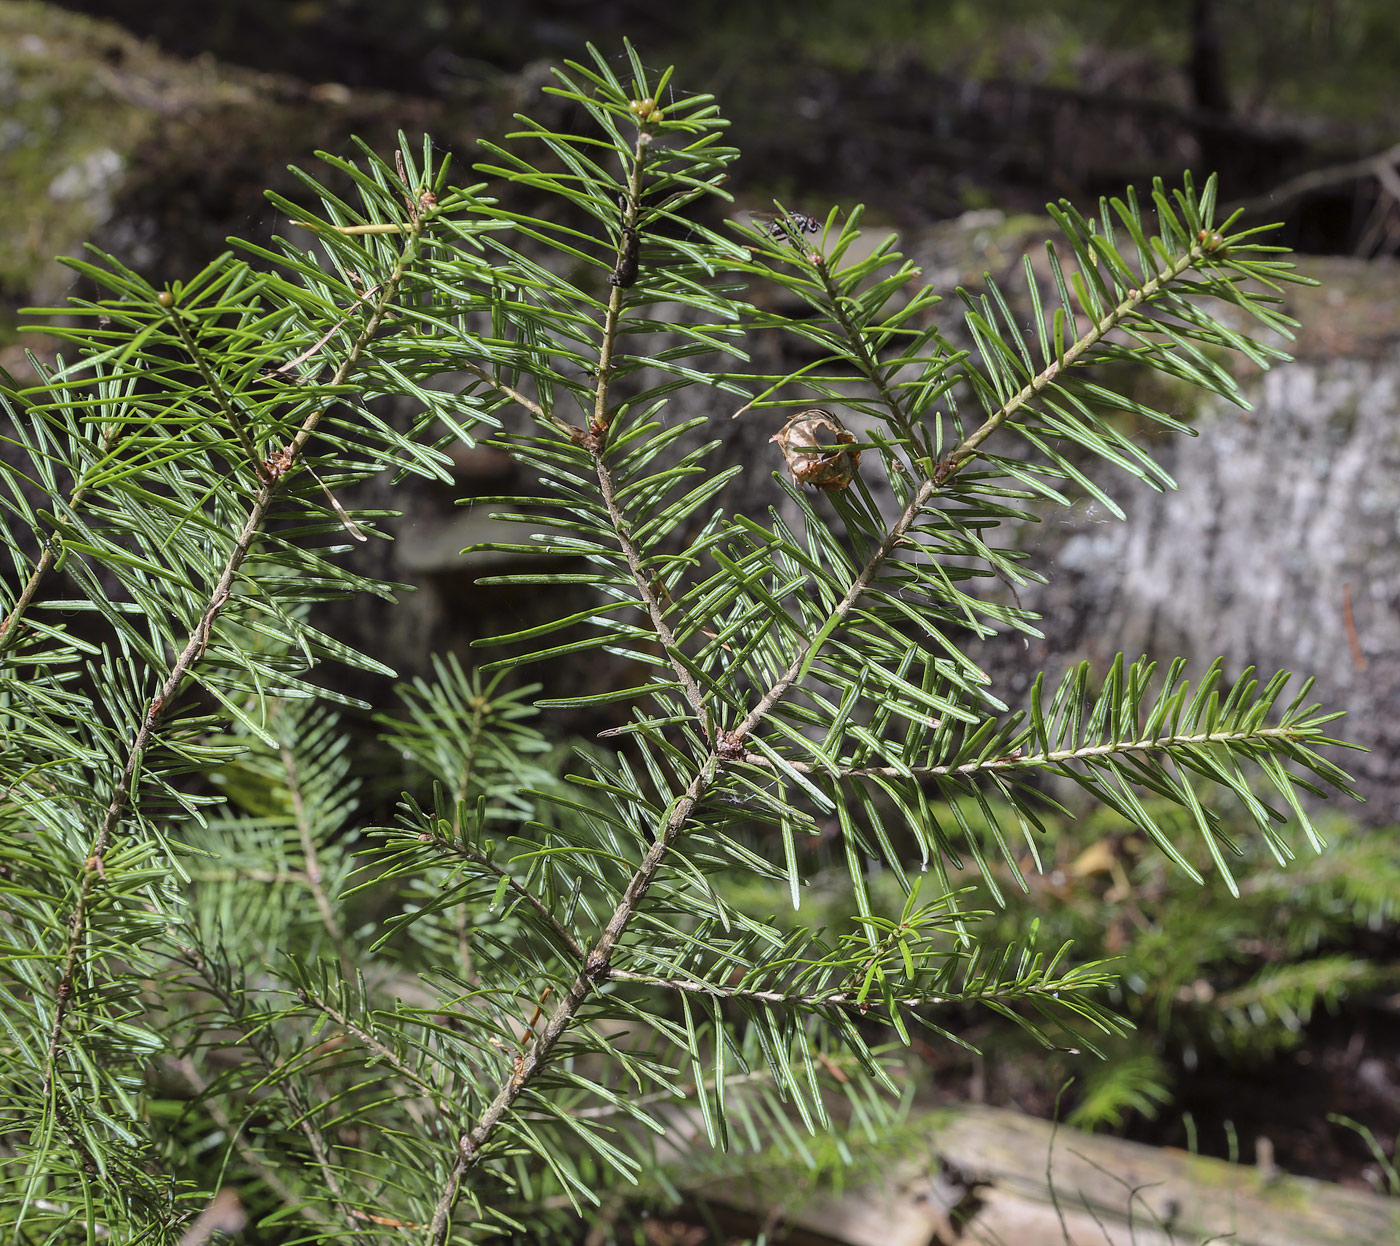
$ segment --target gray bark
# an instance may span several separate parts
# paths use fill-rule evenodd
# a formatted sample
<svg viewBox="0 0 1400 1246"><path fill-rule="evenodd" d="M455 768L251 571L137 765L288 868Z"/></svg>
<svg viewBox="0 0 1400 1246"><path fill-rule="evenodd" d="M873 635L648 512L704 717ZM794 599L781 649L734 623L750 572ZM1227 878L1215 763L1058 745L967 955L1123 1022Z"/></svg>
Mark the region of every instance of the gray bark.
<svg viewBox="0 0 1400 1246"><path fill-rule="evenodd" d="M1304 295L1297 314L1308 319L1294 361L1243 381L1252 410L1244 411L1211 396L1191 416L1199 435L1168 439L1155 448L1179 487L1163 494L1133 480L1097 473L1128 517L1121 523L1092 501L1046 516L1019 538L1048 584L1021 591L1021 602L1043 613L1046 638L1025 643L1004 636L981 653L1009 704L1019 704L1036 670L1058 673L1081 658L1104 670L1115 654L1186 657L1198 673L1219 655L1231 679L1252 665L1265 679L1280 669L1317 677L1312 699L1346 714L1334 734L1370 752L1334 752L1333 759L1355 775L1369 822L1400 818L1400 793L1392 774L1400 736L1400 356L1393 319L1366 319L1358 309L1383 307L1400 274L1393 263L1335 261L1306 261L1303 269L1323 281L1321 292ZM1344 297L1354 324L1345 325Z"/></svg>

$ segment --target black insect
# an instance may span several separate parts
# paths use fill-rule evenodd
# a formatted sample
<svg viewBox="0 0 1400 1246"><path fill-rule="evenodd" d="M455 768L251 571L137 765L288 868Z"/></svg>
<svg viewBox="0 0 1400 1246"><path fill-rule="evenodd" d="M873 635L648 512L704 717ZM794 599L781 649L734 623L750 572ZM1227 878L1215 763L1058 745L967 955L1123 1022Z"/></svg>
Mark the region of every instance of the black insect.
<svg viewBox="0 0 1400 1246"><path fill-rule="evenodd" d="M629 287L635 284L638 275L639 261L640 239L635 229L624 225L622 229L622 240L615 269L608 279L610 284L616 287Z"/></svg>
<svg viewBox="0 0 1400 1246"><path fill-rule="evenodd" d="M800 233L810 234L815 233L821 228L819 221L813 217L799 211L793 211L774 218L770 223L768 229L769 235L774 238L793 237Z"/></svg>

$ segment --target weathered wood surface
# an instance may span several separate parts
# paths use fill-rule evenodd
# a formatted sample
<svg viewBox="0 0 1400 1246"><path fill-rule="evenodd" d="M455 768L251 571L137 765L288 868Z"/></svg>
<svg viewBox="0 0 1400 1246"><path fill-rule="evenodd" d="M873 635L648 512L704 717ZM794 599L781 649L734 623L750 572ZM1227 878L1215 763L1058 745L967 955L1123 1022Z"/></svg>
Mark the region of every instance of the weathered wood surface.
<svg viewBox="0 0 1400 1246"><path fill-rule="evenodd" d="M838 1193L803 1195L798 1177L787 1183L734 1181L696 1193L730 1211L731 1223L783 1223L786 1246L962 1246L973 1242L1009 1246L1178 1246L1224 1240L1235 1246L1385 1246L1400 1242L1400 1201L1260 1166L1246 1166L1071 1130L1003 1109L964 1104L926 1112L921 1132L928 1139L924 1155L893 1164L884 1182Z"/></svg>

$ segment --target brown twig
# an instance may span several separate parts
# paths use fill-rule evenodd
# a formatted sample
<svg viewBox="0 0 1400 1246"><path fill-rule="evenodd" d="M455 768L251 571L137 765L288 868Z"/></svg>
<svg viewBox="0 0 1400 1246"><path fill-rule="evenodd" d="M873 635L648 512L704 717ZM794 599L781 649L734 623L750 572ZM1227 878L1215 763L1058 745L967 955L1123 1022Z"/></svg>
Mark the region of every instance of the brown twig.
<svg viewBox="0 0 1400 1246"><path fill-rule="evenodd" d="M1366 670L1367 664L1365 655L1360 643L1354 617L1350 584L1344 582L1342 589L1343 620L1354 668L1357 672Z"/></svg>
<svg viewBox="0 0 1400 1246"><path fill-rule="evenodd" d="M23 617L36 598L43 580L59 558L55 551L62 549L61 537L56 533L49 540L43 541L38 557L11 609L0 623L0 655L6 653L19 641ZM120 438L123 431L120 424L112 424L104 432L99 443L99 453L94 457L97 463L102 463L111 449ZM68 498L65 510L74 513L79 509L91 487L87 477L76 482Z"/></svg>
<svg viewBox="0 0 1400 1246"><path fill-rule="evenodd" d="M308 362L326 346L334 335L339 332L354 316L359 308L353 306L320 338L300 354L266 373L268 379L291 375L304 363ZM381 287L376 286L366 291L356 293L357 302L368 306L370 297Z"/></svg>
<svg viewBox="0 0 1400 1246"><path fill-rule="evenodd" d="M204 1246L218 1235L236 1235L247 1225L248 1216L236 1191L226 1187L215 1194L203 1211L192 1221L180 1238L177 1246Z"/></svg>
<svg viewBox="0 0 1400 1246"><path fill-rule="evenodd" d="M543 1014L544 1007L552 994L553 986L546 986L532 1012L520 1041L522 1047L527 1047L534 1041L534 1028L540 1020Z"/></svg>

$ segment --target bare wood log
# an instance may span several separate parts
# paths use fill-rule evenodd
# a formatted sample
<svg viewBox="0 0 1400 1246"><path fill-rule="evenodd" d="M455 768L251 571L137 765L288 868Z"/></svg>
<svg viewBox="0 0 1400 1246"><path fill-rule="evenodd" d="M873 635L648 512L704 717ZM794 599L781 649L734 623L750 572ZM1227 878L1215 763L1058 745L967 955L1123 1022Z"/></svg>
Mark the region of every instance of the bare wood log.
<svg viewBox="0 0 1400 1246"><path fill-rule="evenodd" d="M1316 169L1292 178L1264 193L1229 203L1225 208L1226 213L1237 211L1279 213L1297 199L1308 194L1342 185L1369 176L1374 176L1384 181L1386 174L1394 175L1394 166L1400 159L1400 143L1384 150L1359 159Z"/></svg>
<svg viewBox="0 0 1400 1246"><path fill-rule="evenodd" d="M999 1109L965 1105L933 1116L928 1133L934 1152L993 1189L1029 1202L1086 1212L1106 1224L1133 1224L1137 1243L1147 1243L1152 1230L1184 1243L1225 1235L1233 1246L1374 1246L1397 1241L1400 1230L1400 1202L1309 1178L1284 1174L1270 1164L1252 1167L1055 1127L1052 1123ZM1032 1241L1001 1230L1001 1236L966 1240ZM1103 1244L1103 1231L1068 1239Z"/></svg>
<svg viewBox="0 0 1400 1246"><path fill-rule="evenodd" d="M944 1241L965 1246L1062 1246L1067 1243L1077 1246L1182 1246L1199 1240L1141 1223L1141 1216L1133 1220L1107 1220L1092 1211L1077 1207L1034 1201L1003 1190L987 1190L974 1219L959 1228L955 1235L946 1239L936 1239L928 1246L944 1246Z"/></svg>
<svg viewBox="0 0 1400 1246"><path fill-rule="evenodd" d="M919 1131L928 1139L925 1155L893 1163L882 1181L840 1191L803 1193L800 1177L785 1180L769 1174L697 1190L696 1197L728 1211L723 1220L734 1226L783 1225L788 1246L965 1246L970 1243L1027 1246L1169 1246L1227 1239L1233 1246L1379 1246L1400 1241L1400 1201L1280 1172L1270 1161L1251 1167L1068 1129L1005 1109L963 1105L924 1111Z"/></svg>

